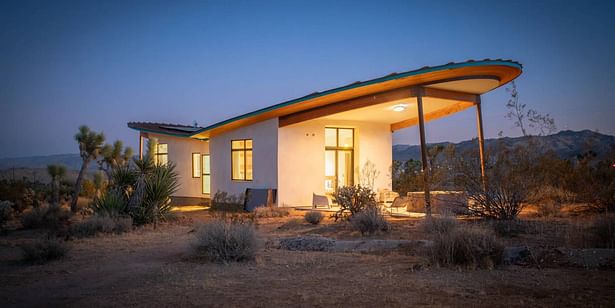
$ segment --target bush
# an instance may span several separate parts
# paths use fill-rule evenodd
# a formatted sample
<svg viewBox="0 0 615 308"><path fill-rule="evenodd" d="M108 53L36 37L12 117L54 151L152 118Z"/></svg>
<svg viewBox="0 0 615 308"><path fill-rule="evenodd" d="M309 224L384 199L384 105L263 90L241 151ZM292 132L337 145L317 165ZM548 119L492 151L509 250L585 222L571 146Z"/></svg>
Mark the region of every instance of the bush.
<svg viewBox="0 0 615 308"><path fill-rule="evenodd" d="M611 249L615 248L615 214L609 214L607 215L601 215L595 218L591 225L590 230L592 234L594 241L594 247L611 248Z"/></svg>
<svg viewBox="0 0 615 308"><path fill-rule="evenodd" d="M23 253L22 260L26 262L33 263L45 263L49 261L59 259L63 257L66 253L68 249L64 241L57 239L46 239L42 240L37 240L31 243L25 244L21 246L22 252Z"/></svg>
<svg viewBox="0 0 615 308"><path fill-rule="evenodd" d="M527 233L532 230L532 225L530 222L517 219L513 219L511 220L494 220L489 222L496 234L500 236L507 237L515 237L521 234Z"/></svg>
<svg viewBox="0 0 615 308"><path fill-rule="evenodd" d="M269 206L265 207L259 207L255 209L254 213L256 218L265 218L284 217L289 215L290 213L289 209L280 207L274 207Z"/></svg>
<svg viewBox="0 0 615 308"><path fill-rule="evenodd" d="M211 205L210 210L214 211L231 212L243 212L244 210L243 197L239 196L232 195L222 191L217 191L211 200Z"/></svg>
<svg viewBox="0 0 615 308"><path fill-rule="evenodd" d="M14 208L14 203L9 201L0 201L0 228L4 223L4 222L8 221L12 219L14 215L14 211L13 206Z"/></svg>
<svg viewBox="0 0 615 308"><path fill-rule="evenodd" d="M71 235L78 237L87 237L94 236L98 233L114 233L119 234L127 232L132 229L132 219L129 217L112 217L95 215L81 222L71 226L70 231Z"/></svg>
<svg viewBox="0 0 615 308"><path fill-rule="evenodd" d="M66 211L61 208L57 206L52 206L42 205L31 210L23 213L21 220L22 226L27 229L47 227L48 228L55 228L61 225L66 223L70 217L70 212Z"/></svg>
<svg viewBox="0 0 615 308"><path fill-rule="evenodd" d="M496 265L502 262L504 247L489 231L475 226L467 226L463 227L459 226L446 233L444 232L435 234L433 245L430 250L430 257L433 263L446 266L450 265L465 266L475 268L492 268Z"/></svg>
<svg viewBox="0 0 615 308"><path fill-rule="evenodd" d="M350 219L352 226L357 229L363 234L373 234L378 231L382 231L387 232L390 228L390 224L386 220L382 214L379 208L375 206L370 206L352 216Z"/></svg>
<svg viewBox="0 0 615 308"><path fill-rule="evenodd" d="M442 217L433 217L430 219L426 219L422 222L421 226L423 230L428 233L450 233L458 226L458 222L455 217L447 216Z"/></svg>
<svg viewBox="0 0 615 308"><path fill-rule="evenodd" d="M197 255L213 261L222 262L243 261L254 260L257 248L257 239L256 232L252 224L229 223L221 220L217 220L201 226L196 233L196 241L194 248Z"/></svg>
<svg viewBox="0 0 615 308"><path fill-rule="evenodd" d="M135 224L139 225L151 223L155 224L159 221L167 220L172 208L170 197L176 192L179 186L178 181L178 175L173 164L170 163L166 165L156 165L145 175L143 184L135 186L142 186L141 196L135 200L135 206L128 208Z"/></svg>
<svg viewBox="0 0 615 308"><path fill-rule="evenodd" d="M358 185L356 186L351 186L339 187L333 196L333 201L338 204L340 208L333 216L336 221L340 219L346 219L360 212L369 207L376 207L375 193L369 187Z"/></svg>
<svg viewBox="0 0 615 308"><path fill-rule="evenodd" d="M320 223L324 217L322 213L318 211L309 211L305 213L304 217L305 221L306 221L311 224L316 225Z"/></svg>
<svg viewBox="0 0 615 308"><path fill-rule="evenodd" d="M110 189L99 197L95 198L91 206L94 213L99 216L103 216L118 217L127 214L127 205L125 197L121 191L116 189Z"/></svg>

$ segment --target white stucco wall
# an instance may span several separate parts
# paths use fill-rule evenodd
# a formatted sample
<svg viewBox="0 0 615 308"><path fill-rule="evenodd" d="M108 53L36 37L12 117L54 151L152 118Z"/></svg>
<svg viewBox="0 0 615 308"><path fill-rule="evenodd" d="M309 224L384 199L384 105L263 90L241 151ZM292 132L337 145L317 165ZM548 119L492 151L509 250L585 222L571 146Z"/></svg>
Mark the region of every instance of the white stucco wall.
<svg viewBox="0 0 615 308"><path fill-rule="evenodd" d="M236 129L210 138L211 162L212 194L218 191L222 191L233 194L243 194L246 188L277 188L278 181L277 162L278 130L278 118L268 120ZM237 139L253 139L253 181L235 181L231 180L231 141Z"/></svg>
<svg viewBox="0 0 615 308"><path fill-rule="evenodd" d="M177 172L179 176L179 187L174 196L179 197L205 198L210 196L202 193L202 178L192 178L192 153L208 154L209 150L209 142L195 139L174 137L149 133L149 137L158 139L158 143L166 143L168 146L168 159L175 164Z"/></svg>
<svg viewBox="0 0 615 308"><path fill-rule="evenodd" d="M355 184L360 184L360 170L368 160L372 162L379 173L374 185L374 190L391 189L392 185L390 174L390 169L392 162L392 137L389 124L380 123L316 119L280 128L278 139L278 204L290 206L310 206L312 202L312 193L324 195L324 158L325 144L324 135L325 127L346 127L355 129L354 162L355 171L354 180Z"/></svg>

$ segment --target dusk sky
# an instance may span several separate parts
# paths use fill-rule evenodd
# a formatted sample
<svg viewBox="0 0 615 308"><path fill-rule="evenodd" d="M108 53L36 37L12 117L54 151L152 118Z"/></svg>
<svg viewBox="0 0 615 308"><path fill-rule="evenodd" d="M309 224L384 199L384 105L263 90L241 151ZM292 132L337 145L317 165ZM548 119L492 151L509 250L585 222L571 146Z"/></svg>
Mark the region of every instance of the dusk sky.
<svg viewBox="0 0 615 308"><path fill-rule="evenodd" d="M119 139L136 148L138 133L125 126L128 121L144 121L206 125L310 93L398 72L472 59L496 58L511 59L523 64L524 70L517 83L521 101L530 107L553 116L559 129L589 129L615 135L615 1L281 1L277 2L259 1L5 1L0 1L0 158L78 152L73 136L82 123L105 133L108 141ZM429 123L426 132L428 142L467 140L476 137L475 112L470 110ZM486 137L496 137L501 130L508 136L519 136L519 132L505 117L508 95L503 87L482 96ZM394 143L418 143L417 128L409 128L394 134Z"/></svg>

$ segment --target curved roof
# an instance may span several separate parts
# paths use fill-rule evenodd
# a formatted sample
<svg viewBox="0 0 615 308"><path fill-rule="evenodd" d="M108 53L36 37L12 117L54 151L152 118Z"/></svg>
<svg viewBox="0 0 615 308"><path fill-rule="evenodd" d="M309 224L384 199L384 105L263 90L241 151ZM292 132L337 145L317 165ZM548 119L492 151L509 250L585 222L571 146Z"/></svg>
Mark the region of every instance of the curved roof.
<svg viewBox="0 0 615 308"><path fill-rule="evenodd" d="M485 59L479 61L471 60L459 63L449 63L444 65L429 67L398 73L394 73L378 78L350 84L340 87L320 92L316 92L299 98L280 103L222 121L205 127L193 133L190 137L204 139L217 134L262 121L332 104L360 97L373 95L383 92L403 88L417 86L425 86L473 94L482 94L508 83L520 75L522 71L522 64L511 60L493 59Z"/></svg>

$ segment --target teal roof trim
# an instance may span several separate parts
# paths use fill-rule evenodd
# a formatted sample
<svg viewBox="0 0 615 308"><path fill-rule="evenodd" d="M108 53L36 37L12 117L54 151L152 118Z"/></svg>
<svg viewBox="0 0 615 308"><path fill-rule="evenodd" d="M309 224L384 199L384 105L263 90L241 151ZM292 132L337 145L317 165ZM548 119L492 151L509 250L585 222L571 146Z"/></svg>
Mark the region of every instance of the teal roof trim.
<svg viewBox="0 0 615 308"><path fill-rule="evenodd" d="M201 130L194 132L193 136L201 133L224 125L239 120L290 105L298 103L311 99L339 92L355 88L393 80L436 71L466 67L495 65L508 66L522 69L522 65L518 62L506 60L492 60L472 61L457 63L451 63L443 65L431 67L426 67L415 70L405 72L396 74L392 74L382 77L362 82L358 82L321 92L317 92L312 94L295 99L287 101L267 107L222 121L203 128Z"/></svg>

